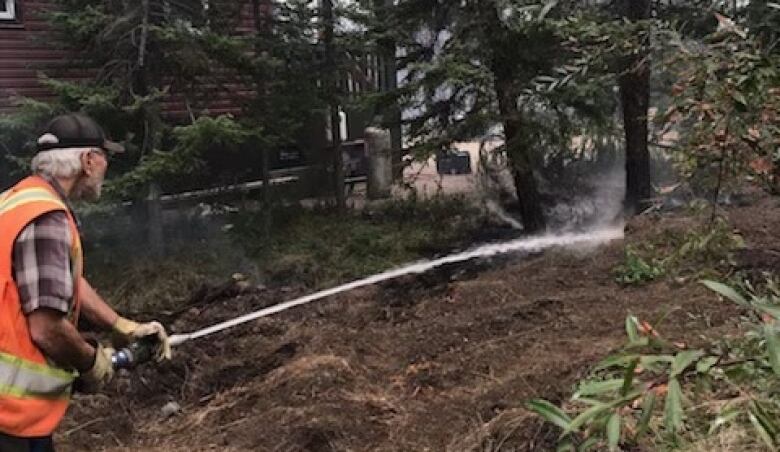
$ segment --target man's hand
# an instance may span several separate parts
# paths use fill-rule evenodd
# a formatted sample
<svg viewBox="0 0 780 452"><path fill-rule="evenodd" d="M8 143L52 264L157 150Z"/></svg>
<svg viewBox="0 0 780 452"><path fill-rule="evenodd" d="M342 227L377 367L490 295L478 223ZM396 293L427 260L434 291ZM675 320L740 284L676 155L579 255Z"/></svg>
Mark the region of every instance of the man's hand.
<svg viewBox="0 0 780 452"><path fill-rule="evenodd" d="M93 324L103 328L110 328L121 336L123 340L129 343L148 336L155 336L159 343L155 355L157 362L166 359L171 359L172 354L169 339L164 327L158 322L151 322L141 324L121 317L99 296L86 279L81 278L79 287L83 313Z"/></svg>
<svg viewBox="0 0 780 452"><path fill-rule="evenodd" d="M155 336L159 343L155 351L155 358L158 362L171 359L172 353L170 342L164 327L158 322L138 323L131 320L119 317L113 326L113 330L121 335L130 342L136 341L145 337L151 336Z"/></svg>
<svg viewBox="0 0 780 452"><path fill-rule="evenodd" d="M99 391L113 378L114 372L111 359L114 353L114 349L97 344L96 348L95 361L91 368L85 372L82 372L79 377L80 382L79 391L89 394L95 393Z"/></svg>

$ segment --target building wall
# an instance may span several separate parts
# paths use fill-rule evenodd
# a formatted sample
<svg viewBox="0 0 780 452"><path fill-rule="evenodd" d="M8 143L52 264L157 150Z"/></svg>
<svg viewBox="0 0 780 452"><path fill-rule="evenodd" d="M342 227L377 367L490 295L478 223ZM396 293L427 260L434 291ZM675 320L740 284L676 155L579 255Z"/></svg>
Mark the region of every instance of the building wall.
<svg viewBox="0 0 780 452"><path fill-rule="evenodd" d="M38 71L45 65L62 63L66 58L65 53L53 49L51 45L46 43L47 33L47 27L42 17L42 13L46 11L48 2L44 0L17 0L17 8L18 20L13 22L5 21L0 21L0 113L10 113L14 96L25 96L40 99L47 99L50 95L38 82Z"/></svg>
<svg viewBox="0 0 780 452"><path fill-rule="evenodd" d="M46 12L50 10L52 2L48 0L16 0L18 21L0 21L0 114L14 112L14 102L21 97L28 97L40 100L49 100L53 95L39 83L38 78L43 71L57 79L75 81L89 79L89 74L75 75L71 72L66 76L57 73L52 67L67 67L68 54L52 45L49 30L44 18ZM223 84L203 84L199 97L188 105L184 96L180 93L173 92L164 102L163 107L168 116L184 120L190 116L190 107L195 114L208 113L214 115L228 113L239 114L242 99L251 96L252 92L232 81L227 73ZM253 14L251 2L245 2L237 22L236 33L250 33L253 29Z"/></svg>

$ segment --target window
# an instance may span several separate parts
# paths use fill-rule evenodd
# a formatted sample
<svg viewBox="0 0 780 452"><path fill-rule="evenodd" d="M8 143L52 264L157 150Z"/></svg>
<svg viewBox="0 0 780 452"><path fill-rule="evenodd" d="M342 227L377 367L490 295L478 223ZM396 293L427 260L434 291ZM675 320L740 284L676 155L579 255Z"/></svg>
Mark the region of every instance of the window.
<svg viewBox="0 0 780 452"><path fill-rule="evenodd" d="M13 21L17 19L16 0L0 0L0 21Z"/></svg>
<svg viewBox="0 0 780 452"><path fill-rule="evenodd" d="M199 25L205 21L209 7L209 0L163 0L162 5L162 16L169 21L180 21L191 26L194 24Z"/></svg>

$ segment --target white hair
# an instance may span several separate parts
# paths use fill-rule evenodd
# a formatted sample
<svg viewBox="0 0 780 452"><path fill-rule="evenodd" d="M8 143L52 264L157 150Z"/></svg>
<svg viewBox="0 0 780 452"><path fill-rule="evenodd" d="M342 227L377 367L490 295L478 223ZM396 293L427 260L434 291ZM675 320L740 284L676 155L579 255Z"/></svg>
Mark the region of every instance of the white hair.
<svg viewBox="0 0 780 452"><path fill-rule="evenodd" d="M50 177L63 178L72 178L77 176L81 173L82 169L81 155L92 150L89 148L80 148L58 149L53 149L39 152L32 160L31 166L33 174L45 175Z"/></svg>

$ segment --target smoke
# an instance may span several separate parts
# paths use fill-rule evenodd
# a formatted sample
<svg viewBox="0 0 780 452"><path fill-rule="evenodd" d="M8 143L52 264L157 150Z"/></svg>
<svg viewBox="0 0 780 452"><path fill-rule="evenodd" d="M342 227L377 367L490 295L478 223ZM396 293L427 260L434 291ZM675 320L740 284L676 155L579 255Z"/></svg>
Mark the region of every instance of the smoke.
<svg viewBox="0 0 780 452"><path fill-rule="evenodd" d="M578 182L570 187L554 189L550 191L559 201L546 211L551 229L563 232L577 230L595 230L612 227L622 227L624 223L623 212L623 205L625 194L625 169L623 165L616 165L610 168L597 170L591 174L582 176Z"/></svg>
<svg viewBox="0 0 780 452"><path fill-rule="evenodd" d="M575 231L588 231L623 226L623 204L625 193L625 169L621 161L608 168L593 168L583 165L585 174L574 175L565 183L552 184L545 182L540 183L540 190L543 198L556 201L545 208L545 215L548 221L548 231L561 233ZM479 170L477 186L486 209L494 218L517 230L524 230L522 223L503 208L501 204L516 202L514 187L509 171L492 162L487 162L483 159Z"/></svg>
<svg viewBox="0 0 780 452"><path fill-rule="evenodd" d="M604 149L593 157L569 161L559 174L548 175L548 181L538 173L540 194L547 204L544 212L548 222L548 231L555 232L584 231L623 226L623 204L625 193L625 164L621 154ZM502 138L490 135L480 142L476 175L475 186L486 210L496 219L517 230L524 229L521 221L510 214L503 207L518 202L509 160L502 148Z"/></svg>
<svg viewBox="0 0 780 452"><path fill-rule="evenodd" d="M489 199L485 201L485 206L488 211L496 217L504 222L510 226L514 229L519 230L524 230L522 223L512 217L494 200Z"/></svg>
<svg viewBox="0 0 780 452"><path fill-rule="evenodd" d="M81 212L85 242L85 250L91 263L90 270L97 279L114 280L107 274L115 267L130 269L154 268L156 264L176 264L178 268L175 277L180 278L190 275L201 274L216 277L237 272L246 275L253 280L261 280L261 274L254 259L248 256L242 243L236 240L231 232L234 226L230 221L236 209L225 205L201 203L195 206L177 205L163 205L153 216L143 204L128 206L109 206L101 210L95 209L90 212Z"/></svg>

